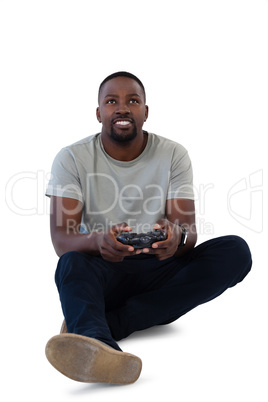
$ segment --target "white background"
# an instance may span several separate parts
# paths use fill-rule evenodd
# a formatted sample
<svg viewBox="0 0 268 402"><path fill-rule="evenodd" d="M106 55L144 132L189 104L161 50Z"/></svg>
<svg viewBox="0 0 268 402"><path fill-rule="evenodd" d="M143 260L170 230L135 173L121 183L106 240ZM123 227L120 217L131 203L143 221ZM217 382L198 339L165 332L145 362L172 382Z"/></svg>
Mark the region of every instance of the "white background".
<svg viewBox="0 0 268 402"><path fill-rule="evenodd" d="M268 0L205 0L125 1L45 0L0 0L0 125L2 145L1 160L1 229L2 262L1 267L1 394L6 402L25 398L29 401L104 401L134 401L143 399L178 401L235 402L245 400L267 402L268 395L267 386L267 270L264 214L267 161L265 140L268 130ZM157 328L134 335L119 344L122 348L141 357L144 363L140 380L133 385L124 387L76 383L61 375L47 362L44 351L47 340L59 332L62 315L54 280L57 258L50 242L48 202L44 193L53 158L60 148L101 130L95 116L98 87L103 78L117 70L127 70L137 75L146 86L150 117L144 127L149 131L177 140L189 150L194 170L199 241L226 234L239 234L249 243L254 261L252 271L243 282L212 302L197 308L170 326Z"/></svg>

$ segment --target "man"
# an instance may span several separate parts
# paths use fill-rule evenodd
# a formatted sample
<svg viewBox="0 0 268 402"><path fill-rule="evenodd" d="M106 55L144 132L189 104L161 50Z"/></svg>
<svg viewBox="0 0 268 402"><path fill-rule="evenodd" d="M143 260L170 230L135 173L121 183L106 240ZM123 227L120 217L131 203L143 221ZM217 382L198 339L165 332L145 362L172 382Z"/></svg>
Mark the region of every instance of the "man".
<svg viewBox="0 0 268 402"><path fill-rule="evenodd" d="M89 137L61 150L54 160L51 177L46 194L51 197L51 233L53 245L60 258L55 276L66 324L59 335L52 338L47 344L46 355L51 364L63 374L75 380L85 382L105 382L119 384L134 383L140 375L142 364L138 357L122 351L116 342L136 331L172 322L195 307L216 297L242 280L251 269L251 257L249 249L244 240L236 236L226 236L208 241L196 247L195 213L191 163L187 152L184 147L174 142L143 130L143 125L149 115L144 86L136 76L124 71L109 76L100 84L97 118L102 125L101 133ZM157 233L161 229L167 238L138 249L131 244L124 244L117 239L120 234L150 232Z"/></svg>

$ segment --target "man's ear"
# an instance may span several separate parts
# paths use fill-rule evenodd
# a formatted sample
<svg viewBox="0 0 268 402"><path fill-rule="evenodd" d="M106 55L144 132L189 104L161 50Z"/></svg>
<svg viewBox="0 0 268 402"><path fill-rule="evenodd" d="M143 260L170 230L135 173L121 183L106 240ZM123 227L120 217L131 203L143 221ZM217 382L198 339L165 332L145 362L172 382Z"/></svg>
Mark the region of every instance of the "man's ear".
<svg viewBox="0 0 268 402"><path fill-rule="evenodd" d="M97 119L101 124L101 118L100 114L99 107L96 109L96 115Z"/></svg>
<svg viewBox="0 0 268 402"><path fill-rule="evenodd" d="M149 108L146 104L145 107L146 108L145 111L145 116L144 123L147 119L149 114Z"/></svg>

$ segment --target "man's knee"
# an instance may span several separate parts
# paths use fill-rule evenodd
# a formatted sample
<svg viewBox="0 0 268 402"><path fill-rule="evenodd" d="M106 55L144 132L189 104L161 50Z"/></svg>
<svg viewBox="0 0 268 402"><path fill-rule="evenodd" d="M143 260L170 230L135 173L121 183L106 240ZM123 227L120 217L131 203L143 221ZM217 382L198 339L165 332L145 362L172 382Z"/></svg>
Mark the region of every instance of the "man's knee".
<svg viewBox="0 0 268 402"><path fill-rule="evenodd" d="M247 274L248 274L251 269L252 263L252 259L250 250L248 245L246 241L242 238L238 236L229 236L230 245L229 248L231 254L231 258L233 258L233 267L236 268L238 276L237 277L237 282L235 283L242 281Z"/></svg>
<svg viewBox="0 0 268 402"><path fill-rule="evenodd" d="M224 282L229 283L229 287L231 287L242 281L249 272L251 268L252 262L251 257L251 253L247 243L244 239L238 236L234 235L228 235L230 236L225 236L215 239L215 243L216 247L213 251L214 257L215 259L215 254L218 261L218 268L214 273Z"/></svg>
<svg viewBox="0 0 268 402"><path fill-rule="evenodd" d="M58 263L55 275L55 281L58 287L62 282L62 281L67 279L71 280L81 278L89 275L90 271L90 257L83 253L75 251L69 251L62 255L59 260Z"/></svg>
<svg viewBox="0 0 268 402"><path fill-rule="evenodd" d="M77 267L82 267L85 263L85 259L83 253L82 253L75 251L71 251L64 253L59 259L56 273L60 271L68 271L68 272L74 268L77 269Z"/></svg>
<svg viewBox="0 0 268 402"><path fill-rule="evenodd" d="M250 270L252 263L250 250L245 240L238 236L234 235L230 235L228 236L224 236L212 239L202 245L201 248L202 253L201 256L203 270L210 276L211 281L229 287L233 286L244 279Z"/></svg>
<svg viewBox="0 0 268 402"><path fill-rule="evenodd" d="M84 254L80 252L76 251L70 251L65 253L59 258L58 265L62 266L60 265L67 266L65 265L75 264L82 259L84 259Z"/></svg>

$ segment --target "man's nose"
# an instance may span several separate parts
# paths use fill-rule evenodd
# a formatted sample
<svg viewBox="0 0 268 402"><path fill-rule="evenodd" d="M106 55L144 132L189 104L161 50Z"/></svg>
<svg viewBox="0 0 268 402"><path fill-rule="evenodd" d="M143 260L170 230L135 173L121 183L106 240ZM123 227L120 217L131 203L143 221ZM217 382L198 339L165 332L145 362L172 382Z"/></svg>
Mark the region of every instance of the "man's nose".
<svg viewBox="0 0 268 402"><path fill-rule="evenodd" d="M122 102L118 104L118 107L116 112L119 114L126 114L130 113L130 110L128 104L124 102Z"/></svg>

